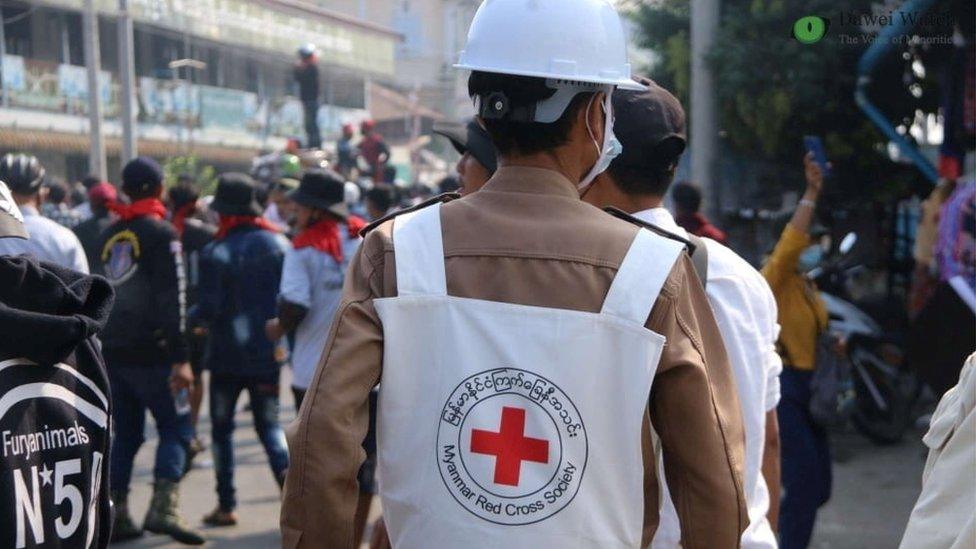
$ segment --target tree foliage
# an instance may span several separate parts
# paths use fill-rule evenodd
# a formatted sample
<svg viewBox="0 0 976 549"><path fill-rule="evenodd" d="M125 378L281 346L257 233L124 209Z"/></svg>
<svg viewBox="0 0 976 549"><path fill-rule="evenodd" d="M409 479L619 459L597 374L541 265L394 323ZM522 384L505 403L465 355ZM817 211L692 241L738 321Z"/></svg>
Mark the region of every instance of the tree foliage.
<svg viewBox="0 0 976 549"><path fill-rule="evenodd" d="M181 176L189 176L193 178L202 196L212 195L216 190L218 177L215 168L209 165L203 165L195 154L186 156L178 156L167 158L163 165L164 177L164 184L169 187L175 184Z"/></svg>
<svg viewBox="0 0 976 549"><path fill-rule="evenodd" d="M893 181L906 174L908 180L919 178L914 172L893 167L885 154L885 139L854 104L858 60L866 49L871 35L855 24L844 24L843 13L872 13L872 2L864 0L723 0L719 31L708 59L714 71L722 135L730 149L743 157L795 166L802 152L802 135L822 135L835 167L835 180L846 188L871 189L870 194L878 194L886 184L891 191L904 187L907 180ZM631 14L639 28L640 45L651 49L660 57L650 72L653 78L674 92L687 105L690 83L689 0L665 0L633 6ZM935 112L938 106L938 87L930 70L923 79L911 74L911 63L920 59L919 52L908 46L900 46L887 56L876 72L869 95L896 125L914 118L916 110ZM792 38L792 24L804 15L819 15L833 21L826 38L814 44L803 44ZM909 93L908 83L914 84L921 97ZM841 39L841 35L851 36L856 43Z"/></svg>

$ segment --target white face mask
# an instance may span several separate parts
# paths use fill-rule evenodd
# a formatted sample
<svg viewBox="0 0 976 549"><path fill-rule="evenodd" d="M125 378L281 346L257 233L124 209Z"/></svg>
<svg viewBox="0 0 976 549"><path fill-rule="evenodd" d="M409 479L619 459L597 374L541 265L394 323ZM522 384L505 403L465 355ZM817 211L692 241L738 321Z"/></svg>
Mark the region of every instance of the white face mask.
<svg viewBox="0 0 976 549"><path fill-rule="evenodd" d="M592 97L588 106L586 119L588 132L598 152L598 158L594 166L578 185L578 190L581 196L586 192L597 176L605 171L616 157L622 152L622 145L616 137L613 131L614 117L613 118L611 92L606 92L602 106L605 114L605 126L603 144L602 148L594 136L589 123L589 109L592 104Z"/></svg>

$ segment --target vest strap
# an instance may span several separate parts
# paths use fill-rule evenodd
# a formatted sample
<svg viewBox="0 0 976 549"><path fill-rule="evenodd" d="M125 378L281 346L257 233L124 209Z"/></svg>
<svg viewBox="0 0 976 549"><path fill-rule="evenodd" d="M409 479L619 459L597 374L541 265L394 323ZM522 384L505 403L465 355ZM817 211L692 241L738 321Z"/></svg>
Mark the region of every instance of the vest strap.
<svg viewBox="0 0 976 549"><path fill-rule="evenodd" d="M644 326L665 282L684 248L683 243L656 236L646 229L639 229L614 279L600 313L623 318Z"/></svg>
<svg viewBox="0 0 976 549"><path fill-rule="evenodd" d="M440 215L440 202L429 207L397 216L394 221L393 234L398 294L399 296L422 295L447 296L447 292L443 243Z"/></svg>

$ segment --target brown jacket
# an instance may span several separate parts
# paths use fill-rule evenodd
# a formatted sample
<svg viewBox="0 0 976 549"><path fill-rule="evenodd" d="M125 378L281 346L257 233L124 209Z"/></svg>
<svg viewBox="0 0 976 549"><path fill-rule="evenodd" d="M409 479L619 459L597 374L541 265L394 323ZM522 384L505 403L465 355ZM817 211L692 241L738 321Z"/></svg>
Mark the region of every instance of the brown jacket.
<svg viewBox="0 0 976 549"><path fill-rule="evenodd" d="M545 169L501 168L479 193L444 205L441 211L448 293L453 296L597 313L638 228L580 201L574 185L559 174ZM710 305L687 257L682 256L665 284L645 326L668 338L653 385L644 430L645 546L657 527L659 501L650 433L651 422L662 440L667 478L680 520L684 548L736 548L748 520L742 485L744 434L733 376ZM369 391L380 381L383 350L383 328L371 300L398 295L390 220L368 233L348 272L343 296L323 357L297 420L287 430L292 465L287 476L281 518L284 548L350 548L357 497L357 471L365 456L360 444L367 432Z"/></svg>

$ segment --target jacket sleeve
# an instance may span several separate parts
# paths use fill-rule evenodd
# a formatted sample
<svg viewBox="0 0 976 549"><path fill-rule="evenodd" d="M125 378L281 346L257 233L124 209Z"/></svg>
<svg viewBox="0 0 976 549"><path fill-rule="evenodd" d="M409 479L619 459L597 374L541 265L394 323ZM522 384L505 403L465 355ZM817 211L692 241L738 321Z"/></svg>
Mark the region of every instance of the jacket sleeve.
<svg viewBox="0 0 976 549"><path fill-rule="evenodd" d="M354 515L358 497L357 471L366 457L361 444L367 432L369 416L368 396L380 377L383 349L382 327L373 305L373 297L380 297L382 290L383 239L377 230L368 235L367 240L354 257L348 269L341 302L322 357L298 418L286 431L291 461L285 484L281 516L283 548L352 548Z"/></svg>
<svg viewBox="0 0 976 549"><path fill-rule="evenodd" d="M792 225L788 223L767 262L762 269L762 273L775 293L782 283L797 271L800 255L811 243L810 236L795 229Z"/></svg>
<svg viewBox="0 0 976 549"><path fill-rule="evenodd" d="M667 341L652 388L650 408L653 425L661 440L665 473L680 523L683 547L687 549L738 547L741 535L749 522L743 488L743 474L745 436L735 382L722 338L705 293L697 277L691 275L693 267L688 257L683 256L675 267L652 314L649 328L665 336Z"/></svg>
<svg viewBox="0 0 976 549"><path fill-rule="evenodd" d="M163 239L149 251L150 285L161 327L168 344L171 363L177 363L187 361L188 351L186 336L186 279L182 253L182 247L174 232Z"/></svg>

